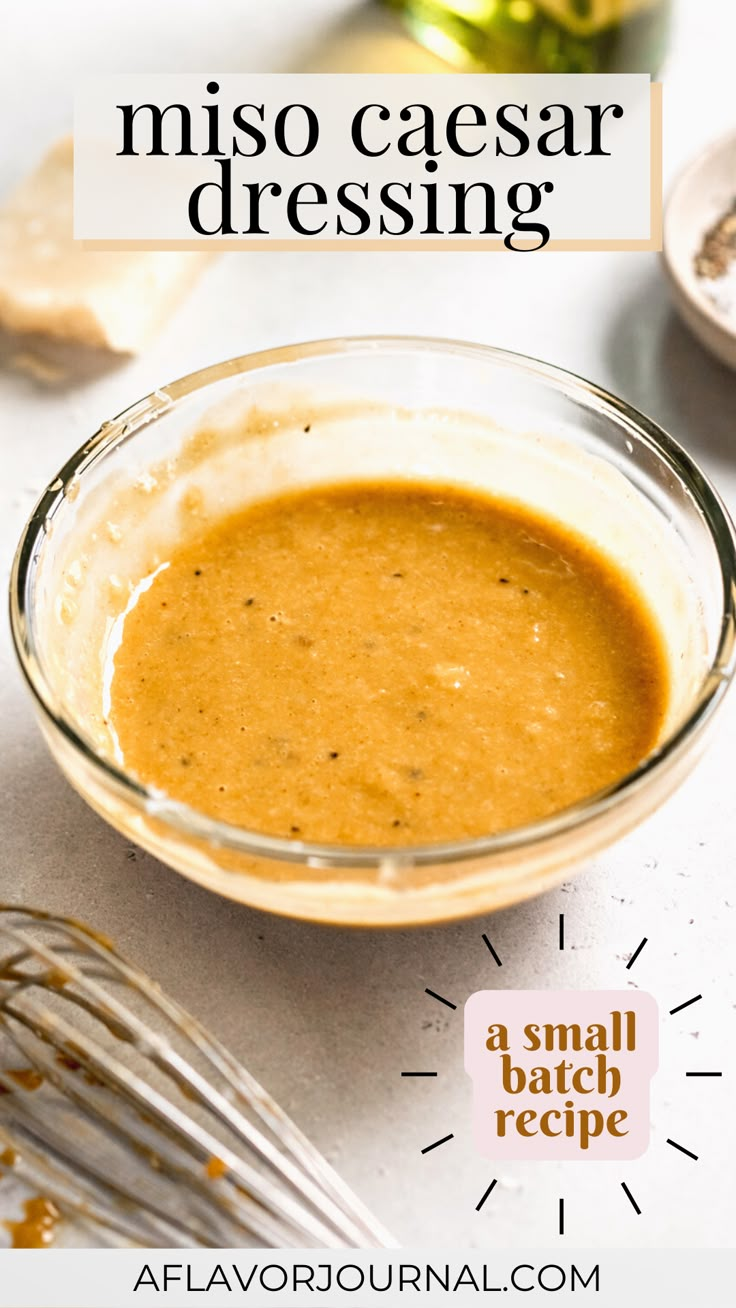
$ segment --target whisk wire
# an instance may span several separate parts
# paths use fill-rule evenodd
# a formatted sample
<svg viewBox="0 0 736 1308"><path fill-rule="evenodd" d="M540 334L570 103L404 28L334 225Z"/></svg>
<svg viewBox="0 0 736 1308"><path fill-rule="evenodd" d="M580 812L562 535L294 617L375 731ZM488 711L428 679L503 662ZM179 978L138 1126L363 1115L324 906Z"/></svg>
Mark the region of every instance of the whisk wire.
<svg viewBox="0 0 736 1308"><path fill-rule="evenodd" d="M180 1108L135 1074L108 1051L104 1050L56 1014L44 1013L45 1033L41 1038L70 1051L86 1071L122 1093L144 1114L155 1121L157 1126L204 1167L210 1158L217 1157L229 1168L223 1180L238 1181L248 1195L260 1188L263 1203L275 1214L290 1215L296 1224L301 1224L306 1235L321 1244L336 1242L328 1227L314 1219L285 1193L227 1149ZM240 1131L250 1146L288 1180L293 1177L307 1197L319 1204L321 1193L291 1165L238 1113L221 1111L221 1098L177 1055L162 1061L149 1048L148 1055L163 1071L176 1070L176 1083L211 1095L211 1106L215 1115ZM134 1148L136 1139L126 1132L109 1109L109 1100L99 1096L82 1096L68 1075L62 1086L68 1096ZM348 1238L359 1234L329 1202L327 1211ZM63 1077L52 1060L44 1060L43 1072L58 1088ZM202 1183L195 1176L189 1176L189 1185L201 1189ZM162 1153L158 1160L159 1166L172 1168ZM24 1026L28 1025L23 1016L13 1012L12 1016ZM24 1052L33 1058L33 1050L24 1042ZM136 1023L131 1023L131 1029L135 1035Z"/></svg>
<svg viewBox="0 0 736 1308"><path fill-rule="evenodd" d="M199 1094L209 1094L211 1110L243 1136L251 1148L313 1202L327 1204L336 1227L351 1243L361 1243L364 1232L375 1235L375 1220L280 1109L270 1101L256 1081L183 1008L167 997L153 981L126 963L115 950L78 923L71 922L70 934L87 950L104 960L106 967L114 969L128 983L137 986L151 1004L186 1031L188 1038L216 1066L236 1093L240 1095L292 1152L311 1168L319 1184L314 1185L308 1174L292 1165L287 1155L277 1150L211 1086L204 1082L189 1065L173 1056L169 1045L94 981L95 973L83 972L68 960L69 946L57 947L53 952L39 943L34 950L53 970L55 988L64 980L57 963L63 956L69 979L76 981L81 993L64 996L98 1018L102 1012L115 1035L137 1045L157 1066ZM357 1224L346 1221L349 1213L354 1214ZM92 997L92 1006L85 997L85 992ZM29 982L39 984L37 976Z"/></svg>
<svg viewBox="0 0 736 1308"><path fill-rule="evenodd" d="M224 1046L142 972L124 960L109 943L79 923L36 910L0 905L0 937L8 942L9 952L0 958L0 1027L45 1079L43 1114L31 1108L32 1091L18 1092L0 1072L0 1083L14 1092L0 1098L0 1138L12 1142L9 1124L24 1137L28 1168L46 1174L67 1207L88 1212L128 1239L135 1230L143 1243L155 1243L163 1235L211 1246L236 1243L245 1237L276 1246L313 1242L326 1248L344 1244L391 1246L391 1238L296 1126ZM95 1146L117 1150L118 1170L78 1158L73 1137L60 1131L49 1116L51 1088L62 1106L95 1132ZM149 1164L145 1185L134 1185L120 1174L135 1163ZM129 1215L133 1204L141 1221Z"/></svg>
<svg viewBox="0 0 736 1308"><path fill-rule="evenodd" d="M89 1040L56 1016L49 1014L49 1028L57 1032L64 1048L72 1049L81 1069L95 1076L103 1071L106 1086L128 1096L132 1105L185 1153L204 1165L217 1148L227 1156L242 1186L242 1206L249 1210L248 1221L260 1238L270 1242L282 1232L284 1226L270 1221L251 1198L254 1185L263 1193L265 1204L273 1214L279 1214L280 1192L257 1172L204 1133L199 1126L111 1057L104 1067ZM166 1171L175 1182L185 1182L191 1191L206 1195L212 1209L222 1205L221 1187L210 1181L206 1183L193 1173L175 1166L163 1148L156 1152L120 1120L114 1113L127 1100L81 1093L78 1078L58 1068L42 1049L31 1045L16 1029L10 1035L17 1047L67 1099L88 1117L100 1123L104 1131L132 1151L141 1154L158 1171ZM306 1235L319 1241L331 1239L329 1232L318 1223L311 1223L307 1215L285 1195L280 1206L281 1215L290 1216L296 1226L302 1225ZM98 1176L99 1183L109 1189L111 1185L122 1194L123 1183ZM29 1025L21 1014L19 1024L27 1029ZM138 1202L148 1207L147 1199L140 1197ZM43 1043L51 1043L46 1031Z"/></svg>

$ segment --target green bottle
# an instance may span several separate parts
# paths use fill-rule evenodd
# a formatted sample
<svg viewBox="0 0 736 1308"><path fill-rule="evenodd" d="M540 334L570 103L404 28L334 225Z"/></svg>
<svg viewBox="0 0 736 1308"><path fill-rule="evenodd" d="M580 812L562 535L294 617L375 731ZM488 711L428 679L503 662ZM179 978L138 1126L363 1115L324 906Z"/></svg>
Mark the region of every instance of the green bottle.
<svg viewBox="0 0 736 1308"><path fill-rule="evenodd" d="M671 0L381 0L388 7L399 12L417 40L450 63L472 71L574 73L620 72L657 72L664 54L673 4Z"/></svg>

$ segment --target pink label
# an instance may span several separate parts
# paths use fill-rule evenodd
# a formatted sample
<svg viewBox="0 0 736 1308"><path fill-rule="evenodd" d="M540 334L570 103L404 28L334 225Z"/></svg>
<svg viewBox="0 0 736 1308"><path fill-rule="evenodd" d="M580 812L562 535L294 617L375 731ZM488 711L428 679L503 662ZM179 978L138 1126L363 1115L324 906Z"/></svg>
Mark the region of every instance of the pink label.
<svg viewBox="0 0 736 1308"><path fill-rule="evenodd" d="M494 1159L625 1160L639 1157L648 1148L650 1081L658 1066L658 1010L653 995L639 991L497 991L474 992L465 1005L465 1068L473 1083L473 1122L476 1147L481 1154Z"/></svg>

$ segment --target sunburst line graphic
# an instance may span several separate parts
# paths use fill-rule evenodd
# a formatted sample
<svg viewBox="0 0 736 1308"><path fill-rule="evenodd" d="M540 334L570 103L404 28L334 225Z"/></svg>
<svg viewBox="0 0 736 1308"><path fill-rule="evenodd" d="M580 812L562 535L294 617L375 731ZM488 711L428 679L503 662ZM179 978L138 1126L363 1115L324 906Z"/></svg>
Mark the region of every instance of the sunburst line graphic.
<svg viewBox="0 0 736 1308"><path fill-rule="evenodd" d="M566 1234L565 1197L560 1195L557 1202L557 1216L558 1234L562 1237ZM420 1149L421 1155L427 1155L455 1139L454 1133L450 1132ZM679 1153L693 1161L699 1161L699 1155L668 1136L665 1143ZM453 1011L457 1011L458 1004L426 986L424 994ZM499 969L503 963L488 933L482 932L481 941ZM685 1073L686 1078L713 1079L724 1077L721 1070L692 1070ZM438 1078L437 1070L406 1070L401 1072L401 1077L409 1079ZM498 1184L498 1177L493 1177L476 1204L475 1211L480 1212ZM620 1186L636 1216L642 1216L642 1209L625 1181L621 1181ZM703 999L702 994L698 994L670 1008L668 1016L674 1016ZM643 938L625 963L627 972L632 969L648 942L648 936ZM565 914L560 912L558 922L558 950L565 951Z"/></svg>

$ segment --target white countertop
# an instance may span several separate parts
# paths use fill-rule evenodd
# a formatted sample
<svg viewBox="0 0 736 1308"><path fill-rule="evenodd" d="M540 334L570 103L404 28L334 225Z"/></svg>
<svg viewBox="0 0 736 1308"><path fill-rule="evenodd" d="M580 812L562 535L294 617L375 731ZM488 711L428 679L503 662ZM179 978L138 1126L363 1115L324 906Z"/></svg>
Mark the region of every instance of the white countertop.
<svg viewBox="0 0 736 1308"><path fill-rule="evenodd" d="M736 1139L731 1089L734 1072L736 891L733 862L736 695L714 744L690 781L655 817L561 891L499 916L492 924L506 987L626 987L623 957L648 936L634 979L667 1009L701 991L704 1001L665 1023L660 1073L654 1082L651 1150L622 1174L609 1164L504 1164L500 1183L480 1214L474 1208L493 1173L468 1142L470 1086L463 1072L461 1015L441 1008L423 993L428 985L462 1003L469 992L501 980L480 939L489 922L477 920L428 931L353 933L270 918L215 898L131 847L86 808L57 772L36 729L3 620L0 689L0 897L79 915L104 931L226 1040L405 1244L458 1246L563 1245L557 1236L557 1197L565 1196L569 1245L700 1246L732 1244L736 1201ZM495 255L366 253L232 254L221 257L147 354L82 387L45 391L16 375L0 374L0 557L5 578L17 537L37 495L69 453L105 419L162 382L219 359L287 341L344 334L413 333L472 338L549 359L609 387L653 416L691 451L736 511L736 378L706 356L672 314L657 256L646 254ZM282 67L319 29L356 5L342 0L217 0L101 5L95 0L44 1L10 8L11 37L0 53L0 191L4 191L70 123L72 79L83 71L233 71ZM699 146L736 125L733 91L736 12L720 0L683 4L665 79L665 153L668 178ZM399 1072L409 1066L438 1068L437 1081L401 1081ZM684 1071L722 1068L724 1080L685 1080ZM456 1140L424 1157L420 1147L454 1129ZM697 1164L665 1146L669 1135L700 1155ZM643 1210L637 1218L619 1188L625 1178ZM557 917L565 911L568 949L557 949Z"/></svg>

